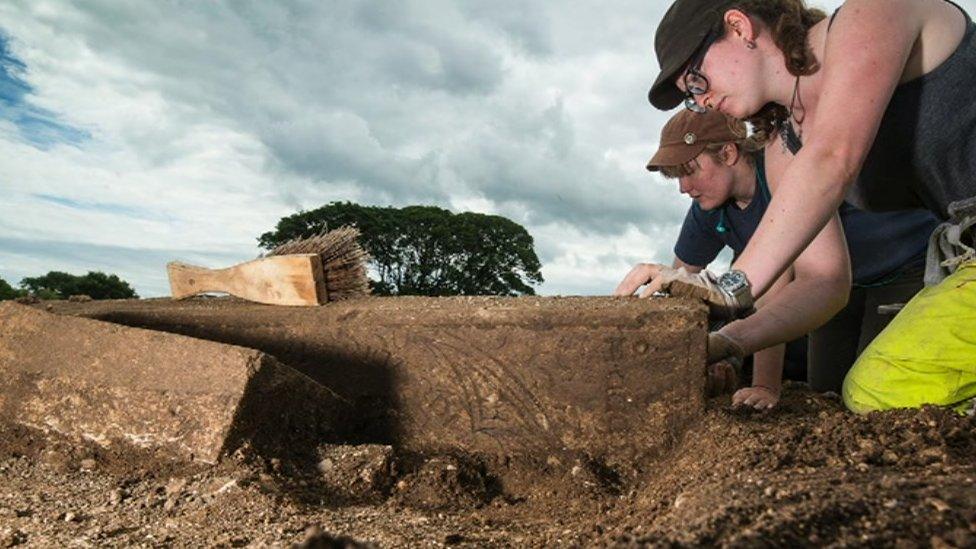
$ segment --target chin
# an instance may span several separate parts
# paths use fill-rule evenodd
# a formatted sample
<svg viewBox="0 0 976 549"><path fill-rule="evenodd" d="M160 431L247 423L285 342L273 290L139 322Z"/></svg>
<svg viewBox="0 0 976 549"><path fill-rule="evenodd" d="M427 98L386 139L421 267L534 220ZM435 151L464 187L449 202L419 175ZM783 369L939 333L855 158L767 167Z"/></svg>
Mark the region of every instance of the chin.
<svg viewBox="0 0 976 549"><path fill-rule="evenodd" d="M700 209L707 211L714 209L720 206L721 204L714 201L698 199L696 201Z"/></svg>
<svg viewBox="0 0 976 549"><path fill-rule="evenodd" d="M722 110L725 115L741 120L748 117L755 113L746 111L749 109L744 109L728 100L726 100L725 104L722 105Z"/></svg>

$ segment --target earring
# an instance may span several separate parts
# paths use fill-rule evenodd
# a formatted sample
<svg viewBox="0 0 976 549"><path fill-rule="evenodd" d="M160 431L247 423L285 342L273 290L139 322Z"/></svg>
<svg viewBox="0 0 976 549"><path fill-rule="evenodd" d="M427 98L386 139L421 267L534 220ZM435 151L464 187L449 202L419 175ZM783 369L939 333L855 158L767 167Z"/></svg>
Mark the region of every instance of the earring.
<svg viewBox="0 0 976 549"><path fill-rule="evenodd" d="M746 43L747 48L750 49L756 49L757 45L755 41L753 40L748 40Z"/></svg>

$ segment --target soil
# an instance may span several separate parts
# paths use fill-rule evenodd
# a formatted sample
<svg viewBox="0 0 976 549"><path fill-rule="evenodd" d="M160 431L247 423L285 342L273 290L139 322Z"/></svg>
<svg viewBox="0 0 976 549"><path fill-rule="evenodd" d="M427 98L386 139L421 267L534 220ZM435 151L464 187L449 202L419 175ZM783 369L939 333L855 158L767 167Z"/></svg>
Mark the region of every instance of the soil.
<svg viewBox="0 0 976 549"><path fill-rule="evenodd" d="M712 399L705 414L666 455L641 467L646 476L625 482L601 477L599 470L582 463L571 466L572 474L527 498L509 496L513 492L487 475L475 456L406 454L384 445L321 446L316 468L301 468L242 450L215 466L182 463L159 455L118 447L107 449L9 424L0 424L0 546L301 546L305 547L530 546L816 546L976 547L976 419L933 408L855 416L845 411L836 396L811 394L803 385L789 384L779 408L761 413L730 409L728 398ZM523 480L548 486L543 475Z"/></svg>

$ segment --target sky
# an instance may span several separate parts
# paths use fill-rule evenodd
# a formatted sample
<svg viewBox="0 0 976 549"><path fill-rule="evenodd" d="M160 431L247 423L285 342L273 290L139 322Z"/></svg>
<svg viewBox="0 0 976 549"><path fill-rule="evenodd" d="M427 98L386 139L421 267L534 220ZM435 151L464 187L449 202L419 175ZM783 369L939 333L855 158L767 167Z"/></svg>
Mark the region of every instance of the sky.
<svg viewBox="0 0 976 549"><path fill-rule="evenodd" d="M534 239L546 281L536 289L541 295L607 295L635 262L671 262L673 244L690 201L670 183L643 169L670 114L657 111L647 103L646 91L657 72L652 36L669 3L659 0L598 1L474 0L207 1L175 0L0 1L0 277L12 283L56 269L81 275L91 269L120 275L144 297L168 295L165 264L173 260L221 268L258 256L257 237L284 216L339 200L382 206L435 205L450 209L503 215L525 226ZM830 10L841 3L834 0L811 3ZM976 14L976 0L962 4Z"/></svg>

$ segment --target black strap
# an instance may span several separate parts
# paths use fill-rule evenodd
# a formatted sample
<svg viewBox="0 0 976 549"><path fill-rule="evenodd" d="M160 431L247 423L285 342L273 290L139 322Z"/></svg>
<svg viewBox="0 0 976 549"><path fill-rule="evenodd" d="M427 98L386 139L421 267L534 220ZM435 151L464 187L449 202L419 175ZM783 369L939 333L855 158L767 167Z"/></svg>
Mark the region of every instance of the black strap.
<svg viewBox="0 0 976 549"><path fill-rule="evenodd" d="M842 6L836 9L832 14L829 19L828 24L828 33L833 23L836 16L840 10Z"/></svg>

